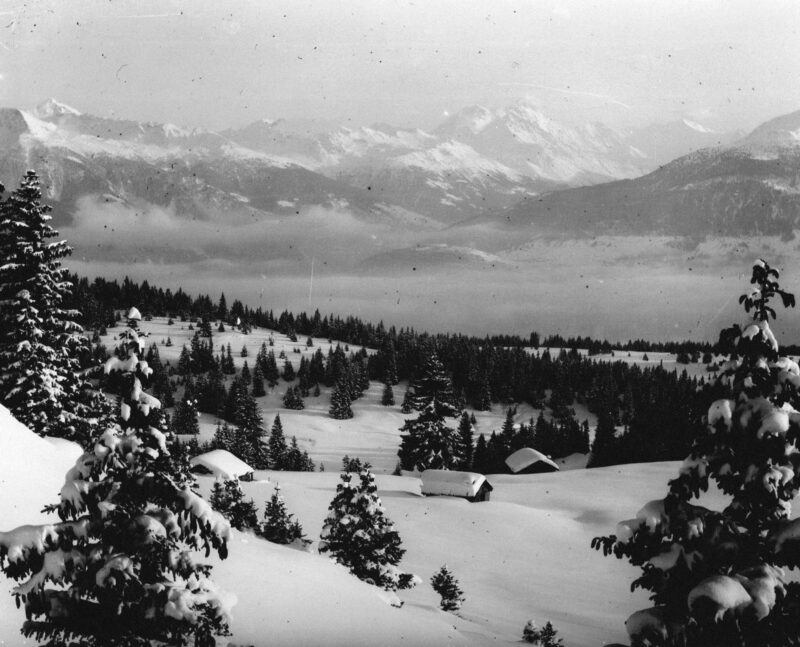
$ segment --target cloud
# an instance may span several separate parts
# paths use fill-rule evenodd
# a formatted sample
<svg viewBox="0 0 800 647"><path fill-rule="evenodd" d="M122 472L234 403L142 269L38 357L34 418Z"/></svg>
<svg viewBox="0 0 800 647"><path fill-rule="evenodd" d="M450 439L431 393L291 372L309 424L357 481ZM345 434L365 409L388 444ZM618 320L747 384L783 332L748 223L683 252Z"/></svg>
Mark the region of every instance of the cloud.
<svg viewBox="0 0 800 647"><path fill-rule="evenodd" d="M71 225L60 228L61 232L78 251L110 261L127 262L134 258L139 260L154 259L160 262L197 262L213 259L272 266L305 264L313 257L324 260L329 266L350 267L364 257L383 250L386 245L397 241L398 233L390 225L366 223L355 216L345 204L334 208L317 206L301 209L299 214L274 214L248 209L212 213L203 219L176 213L174 208L144 203L138 205L92 194L78 199Z"/></svg>
<svg viewBox="0 0 800 647"><path fill-rule="evenodd" d="M631 111L631 106L609 95L598 93L568 89L557 88L534 83L520 82L501 82L497 85L508 87L526 87L540 89L565 94L577 96L581 96L598 99L618 105Z"/></svg>

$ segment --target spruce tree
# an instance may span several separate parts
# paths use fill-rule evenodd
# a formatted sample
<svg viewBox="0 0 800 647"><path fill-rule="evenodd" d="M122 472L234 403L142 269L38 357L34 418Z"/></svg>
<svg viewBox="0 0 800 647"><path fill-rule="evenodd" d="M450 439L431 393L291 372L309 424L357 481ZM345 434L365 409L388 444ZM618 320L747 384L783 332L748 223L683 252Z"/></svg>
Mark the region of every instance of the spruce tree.
<svg viewBox="0 0 800 647"><path fill-rule="evenodd" d="M213 508L227 519L232 527L238 530L253 530L258 529L257 510L253 500L245 501L241 485L237 479L216 480L209 501Z"/></svg>
<svg viewBox="0 0 800 647"><path fill-rule="evenodd" d="M382 406L394 406L395 402L394 395L391 383L387 379L384 383L384 388L382 393L381 402Z"/></svg>
<svg viewBox="0 0 800 647"><path fill-rule="evenodd" d="M473 460L474 446L473 439L474 429L468 413L464 411L459 422L458 433L462 450L462 455L460 468L467 470L472 469Z"/></svg>
<svg viewBox="0 0 800 647"><path fill-rule="evenodd" d="M60 261L72 252L64 240L48 241L59 234L49 225L51 207L42 204L38 177L34 171L28 171L19 187L0 203L0 338L0 401L21 422L40 435L55 435L72 439L87 447L94 442L93 424L110 424L112 412L101 394L97 393L82 374L79 357L90 352L88 342L76 320L80 314L65 307L74 287Z"/></svg>
<svg viewBox="0 0 800 647"><path fill-rule="evenodd" d="M296 377L294 367L287 357L284 361L284 365L282 375L283 379L288 382L292 382Z"/></svg>
<svg viewBox="0 0 800 647"><path fill-rule="evenodd" d="M598 423L595 432L595 436L590 457L586 467L601 467L615 464L619 459L618 453L619 445L616 435L616 429L610 414L601 411L598 415Z"/></svg>
<svg viewBox="0 0 800 647"><path fill-rule="evenodd" d="M302 398L300 395L299 391L296 387L290 386L284 395L283 400L283 406L288 409L295 410L302 410L305 406Z"/></svg>
<svg viewBox="0 0 800 647"><path fill-rule="evenodd" d="M260 363L256 363L253 374L252 383L252 389L251 393L254 398L262 397L266 395L263 371Z"/></svg>
<svg viewBox="0 0 800 647"><path fill-rule="evenodd" d="M271 430L268 443L269 468L273 470L281 470L286 469L286 461L287 445L283 430L282 423L279 414L276 414Z"/></svg>
<svg viewBox="0 0 800 647"><path fill-rule="evenodd" d="M737 325L721 332L718 348L729 360L721 369L717 386L728 395L711 403L706 417L707 429L697 437L665 499L648 502L633 519L618 523L616 535L593 539L593 546L643 569L631 587L648 590L655 607L634 613L628 626L633 644L642 644L658 632L662 644L684 644L688 647L735 645L775 647L800 643L800 584L787 582L782 567L797 568L800 563L800 520L791 518L791 503L800 489L800 454L796 451L800 436L800 369L794 361L780 356L778 344L768 322L777 315L770 301L779 296L785 307L794 306L794 297L778 286L778 272L761 260L753 267L752 290L739 299L753 319L743 330ZM712 479L729 503L722 511L708 509L690 502L708 488Z"/></svg>
<svg viewBox="0 0 800 647"><path fill-rule="evenodd" d="M265 505L264 522L260 527L259 534L269 541L280 544L298 544L304 547L312 542L305 537L302 527L298 521L293 519L293 515L288 513L285 502L280 492L280 486L276 484L274 491L270 499Z"/></svg>
<svg viewBox="0 0 800 647"><path fill-rule="evenodd" d="M199 427L197 402L189 393L189 397L184 397L176 406L172 422L172 428L176 434L190 434L194 435L199 434Z"/></svg>
<svg viewBox="0 0 800 647"><path fill-rule="evenodd" d="M351 406L351 400L350 391L347 385L341 381L337 381L331 394L331 399L329 413L332 418L341 420L346 419L353 418L354 415Z"/></svg>
<svg viewBox="0 0 800 647"><path fill-rule="evenodd" d="M403 469L409 470L442 469L456 469L462 462L464 453L458 433L447 422L460 416L460 411L457 409L451 381L434 351L429 354L421 374L412 384L413 392L411 399L412 408L420 413L416 418L407 420L401 429L401 444L398 453Z"/></svg>
<svg viewBox="0 0 800 647"><path fill-rule="evenodd" d="M227 597L210 580L210 566L196 563L192 555L195 550L216 550L223 559L227 555L228 523L192 490L193 482L187 463L179 458L173 436L161 430L160 402L143 391L151 372L145 361L139 359L144 347L134 327L125 332L126 358L109 358L105 371L121 371L127 388L121 398L118 422L106 428L91 450L82 455L67 475L58 503L46 509L57 513L62 521L40 526L27 526L0 534L0 568L12 579L24 581L14 590L18 602L24 604L27 618L21 633L51 647L66 645L148 647L152 644L210 646L215 644L215 635L228 635Z"/></svg>
<svg viewBox="0 0 800 647"><path fill-rule="evenodd" d="M384 589L394 591L414 586L414 576L400 571L398 565L405 551L401 546L401 540L392 523L387 516L377 492L373 475L367 470L362 470L355 485L351 483L352 473L343 473L336 494L329 507L329 511L320 536L319 553L328 553L339 563L349 568L351 573L360 579Z"/></svg>
<svg viewBox="0 0 800 647"><path fill-rule="evenodd" d="M405 414L411 413L413 410L412 402L413 398L413 393L410 387L406 389L401 406L401 412Z"/></svg>
<svg viewBox="0 0 800 647"><path fill-rule="evenodd" d="M449 570L445 564L431 577L431 584L434 590L441 597L440 604L441 609L445 611L458 611L465 600L462 589L461 591L458 581Z"/></svg>
<svg viewBox="0 0 800 647"><path fill-rule="evenodd" d="M267 382L268 385L271 389L277 385L280 375L274 353L271 349L266 355L266 357L263 368L264 378Z"/></svg>

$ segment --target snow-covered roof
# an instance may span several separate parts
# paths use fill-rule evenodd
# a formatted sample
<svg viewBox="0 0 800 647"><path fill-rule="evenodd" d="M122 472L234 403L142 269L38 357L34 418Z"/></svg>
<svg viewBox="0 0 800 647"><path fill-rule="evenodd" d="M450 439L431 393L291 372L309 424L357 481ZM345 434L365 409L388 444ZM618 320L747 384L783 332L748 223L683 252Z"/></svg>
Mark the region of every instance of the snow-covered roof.
<svg viewBox="0 0 800 647"><path fill-rule="evenodd" d="M548 465L552 466L555 470L559 469L558 465L548 457L542 453L530 447L523 447L510 455L505 459L505 463L513 473L517 473L531 465L538 462L543 462Z"/></svg>
<svg viewBox="0 0 800 647"><path fill-rule="evenodd" d="M193 467L198 465L207 469L216 476L227 479L234 479L254 471L249 465L231 453L226 450L216 449L191 459L190 463Z"/></svg>
<svg viewBox="0 0 800 647"><path fill-rule="evenodd" d="M422 482L421 489L422 494L435 495L443 495L465 497L475 497L485 482L490 490L492 489L482 474L469 472L429 469L422 472L421 478Z"/></svg>

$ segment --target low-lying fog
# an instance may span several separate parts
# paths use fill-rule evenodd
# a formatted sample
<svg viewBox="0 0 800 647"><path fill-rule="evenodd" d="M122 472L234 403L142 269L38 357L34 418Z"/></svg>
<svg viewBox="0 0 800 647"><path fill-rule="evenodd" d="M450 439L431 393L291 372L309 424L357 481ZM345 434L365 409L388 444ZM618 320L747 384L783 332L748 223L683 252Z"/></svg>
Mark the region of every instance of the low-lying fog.
<svg viewBox="0 0 800 647"><path fill-rule="evenodd" d="M781 285L800 294L799 244L775 239L687 241L652 237L604 237L578 240L545 238L530 231L510 231L497 227L441 229L411 221L408 213L352 214L346 209L311 208L294 215L278 217L260 212L219 221L187 219L153 207L138 209L122 204L101 205L87 200L70 225L60 228L76 252L66 265L80 274L92 277L146 279L155 285L218 297L224 291L229 304L235 297L255 308L354 315L369 321L439 332L458 332L479 335L500 333L581 335L622 341L633 338L656 340L716 340L721 327L746 321L737 298L747 290L752 262L762 256L784 271ZM783 343L800 342L800 313L780 311L774 327Z"/></svg>

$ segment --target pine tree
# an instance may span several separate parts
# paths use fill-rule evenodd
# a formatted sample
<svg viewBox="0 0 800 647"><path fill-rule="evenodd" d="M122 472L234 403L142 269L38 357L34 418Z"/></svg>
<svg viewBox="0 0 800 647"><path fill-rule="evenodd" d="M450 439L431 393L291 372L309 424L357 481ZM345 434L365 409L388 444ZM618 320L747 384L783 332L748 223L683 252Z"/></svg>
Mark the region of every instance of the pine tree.
<svg viewBox="0 0 800 647"><path fill-rule="evenodd" d="M302 398L300 395L299 390L295 387L289 386L283 398L283 406L288 409L295 410L302 410L305 406Z"/></svg>
<svg viewBox="0 0 800 647"><path fill-rule="evenodd" d="M192 398L190 393L189 397L184 397L176 406L172 423L172 428L176 434L192 434L194 435L199 434L199 427L197 401Z"/></svg>
<svg viewBox="0 0 800 647"><path fill-rule="evenodd" d="M268 443L269 468L273 470L281 470L286 469L286 461L287 445L283 430L282 423L279 414L276 414L271 430Z"/></svg>
<svg viewBox="0 0 800 647"><path fill-rule="evenodd" d="M240 531L258 529L257 511L253 500L245 501L239 481L235 479L215 480L209 502L213 508L227 519L232 527Z"/></svg>
<svg viewBox="0 0 800 647"><path fill-rule="evenodd" d="M60 522L0 533L0 568L12 579L23 580L14 593L28 616L21 633L47 645L106 645L148 647L153 644L209 646L215 644L214 635L228 635L227 597L210 581L210 566L196 563L192 555L195 549L216 550L223 559L226 555L229 525L192 491L193 482L186 462L180 459L172 435L161 431L160 403L143 391L151 371L144 360L138 360L144 346L134 327L125 332L127 358L109 358L105 371L121 371L127 388L121 398L119 422L105 429L91 451L84 453L68 473L59 503L46 509L59 514Z"/></svg>
<svg viewBox="0 0 800 647"><path fill-rule="evenodd" d="M284 361L284 365L282 375L283 379L288 382L292 382L296 377L294 369L292 364L287 357Z"/></svg>
<svg viewBox="0 0 800 647"><path fill-rule="evenodd" d="M616 429L610 415L605 412L598 413L598 423L595 432L595 436L590 458L586 467L601 467L615 464L619 459L618 453L619 443L616 434Z"/></svg>
<svg viewBox="0 0 800 647"><path fill-rule="evenodd" d="M533 619L529 620L523 631L523 639L524 641L537 647L560 647L563 643L562 639L556 639L557 631L549 620L542 629L538 629Z"/></svg>
<svg viewBox="0 0 800 647"><path fill-rule="evenodd" d="M277 385L280 375L274 353L271 349L267 354L263 369L264 374L264 378L267 382L268 385L271 389Z"/></svg>
<svg viewBox="0 0 800 647"><path fill-rule="evenodd" d="M435 352L431 352L427 359L421 375L413 382L412 408L420 413L417 417L406 421L402 428L401 444L398 453L403 469L409 470L442 469L456 469L463 460L463 449L458 435L455 429L447 424L447 420L459 417L460 413L455 404L452 384Z"/></svg>
<svg viewBox="0 0 800 647"><path fill-rule="evenodd" d="M384 589L394 591L414 586L414 576L400 571L397 566L405 552L401 547L401 540L392 523L387 517L376 488L373 475L366 469L358 475L359 482L356 486L351 483L352 473L343 473L336 494L329 507L329 511L320 536L319 553L328 553L339 563L349 568L351 573L360 579Z"/></svg>
<svg viewBox="0 0 800 647"><path fill-rule="evenodd" d="M443 565L431 579L431 584L434 590L441 597L440 606L444 611L458 611L465 600L462 589L461 591L458 581L448 569L447 565Z"/></svg>
<svg viewBox="0 0 800 647"><path fill-rule="evenodd" d="M251 393L254 398L266 396L264 381L263 371L260 364L257 362L253 373L252 384L252 389Z"/></svg>
<svg viewBox="0 0 800 647"><path fill-rule="evenodd" d="M384 406L394 406L395 402L394 395L391 383L387 379L384 383L384 388L382 393L381 404Z"/></svg>
<svg viewBox="0 0 800 647"><path fill-rule="evenodd" d="M403 401L401 405L401 412L405 414L411 413L413 410L412 402L413 398L413 393L410 387L405 390Z"/></svg>
<svg viewBox="0 0 800 647"><path fill-rule="evenodd" d="M234 404L233 421L240 431L245 441L247 448L247 456L239 456L256 469L268 469L268 450L262 441L266 434L263 425L263 419L257 403L253 397L247 391L243 385L236 392L236 399Z"/></svg>
<svg viewBox="0 0 800 647"><path fill-rule="evenodd" d="M333 419L348 419L354 416L351 406L351 399L348 386L341 382L337 382L331 394L331 401L329 413Z"/></svg>
<svg viewBox="0 0 800 647"><path fill-rule="evenodd" d="M89 344L76 320L80 313L64 308L74 287L60 261L72 252L64 240L49 242L57 233L50 225L50 207L42 204L38 176L29 170L18 189L0 203L0 354L0 400L19 421L41 435L54 435L73 439L87 447L93 442L95 424L108 425L113 415L105 399L95 391L82 374L79 359L82 354L90 354Z"/></svg>
<svg viewBox="0 0 800 647"><path fill-rule="evenodd" d="M490 460L486 439L484 434L480 434L477 439L473 456L472 467L473 470L484 474L489 472L491 468Z"/></svg>
<svg viewBox="0 0 800 647"><path fill-rule="evenodd" d="M721 369L717 386L729 396L713 402L708 410L706 432L698 435L676 478L670 481L667 497L647 503L634 519L618 523L616 535L593 539L592 546L625 559L644 570L631 586L647 590L656 607L635 613L628 628L648 625L663 636L662 643L684 644L688 647L734 645L749 647L789 645L800 642L800 584L786 582L782 567L797 568L800 562L800 520L791 520L791 502L800 490L800 459L796 447L800 437L799 393L800 369L795 362L779 356L778 345L768 322L777 314L769 302L778 295L786 308L794 305L794 296L779 288L777 271L761 260L754 266L751 282L756 286L739 300L754 319L743 331L738 325L721 332L719 350L731 358ZM721 512L690 503L708 488L711 478L730 502ZM640 645L647 637L632 629L631 640Z"/></svg>
<svg viewBox="0 0 800 647"><path fill-rule="evenodd" d="M464 411L459 422L458 433L463 454L460 467L466 471L472 468L474 448L473 437L474 429L468 413Z"/></svg>
<svg viewBox="0 0 800 647"><path fill-rule="evenodd" d="M288 513L285 502L280 492L280 486L276 484L274 491L270 499L265 505L264 522L260 527L259 534L270 542L287 545L296 543L304 547L312 542L305 537L302 527L298 521L293 519L293 515Z"/></svg>

